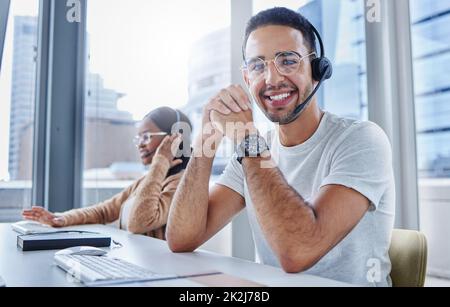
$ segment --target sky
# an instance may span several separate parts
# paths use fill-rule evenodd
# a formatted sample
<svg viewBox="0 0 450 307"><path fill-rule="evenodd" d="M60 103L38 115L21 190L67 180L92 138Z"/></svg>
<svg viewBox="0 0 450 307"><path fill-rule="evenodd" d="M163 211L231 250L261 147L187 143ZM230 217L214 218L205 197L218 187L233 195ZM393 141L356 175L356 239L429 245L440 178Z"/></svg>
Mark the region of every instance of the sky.
<svg viewBox="0 0 450 307"><path fill-rule="evenodd" d="M88 0L87 21L90 55L89 72L98 73L104 78L105 87L127 94L118 103L119 109L130 112L136 120L141 118L152 109L165 105L176 107L181 107L187 103L188 97L187 73L189 53L194 43L210 32L230 26L230 0ZM13 22L11 15L27 15L36 16L38 11L38 0L12 0L8 29L0 79L0 180L7 179L7 172L9 125ZM254 0L254 12L273 6L285 6L291 8L299 8L306 0Z"/></svg>

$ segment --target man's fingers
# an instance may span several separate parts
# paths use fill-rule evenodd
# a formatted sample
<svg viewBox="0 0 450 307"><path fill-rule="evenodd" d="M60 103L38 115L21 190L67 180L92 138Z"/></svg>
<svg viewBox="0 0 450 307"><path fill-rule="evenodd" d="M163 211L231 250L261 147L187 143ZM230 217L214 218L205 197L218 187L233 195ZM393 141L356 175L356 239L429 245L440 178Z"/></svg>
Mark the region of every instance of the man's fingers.
<svg viewBox="0 0 450 307"><path fill-rule="evenodd" d="M243 88L239 85L233 85L229 87L229 91L232 97L236 102L242 110L246 111L252 108L249 98Z"/></svg>
<svg viewBox="0 0 450 307"><path fill-rule="evenodd" d="M232 112L225 104L218 100L221 98L216 98L214 101L209 104L208 108L207 108L209 112L213 111L213 110L223 115L228 115Z"/></svg>
<svg viewBox="0 0 450 307"><path fill-rule="evenodd" d="M219 94L220 101L227 107L231 110L236 113L243 111L240 106L235 100L232 96L230 91L228 90L222 90Z"/></svg>

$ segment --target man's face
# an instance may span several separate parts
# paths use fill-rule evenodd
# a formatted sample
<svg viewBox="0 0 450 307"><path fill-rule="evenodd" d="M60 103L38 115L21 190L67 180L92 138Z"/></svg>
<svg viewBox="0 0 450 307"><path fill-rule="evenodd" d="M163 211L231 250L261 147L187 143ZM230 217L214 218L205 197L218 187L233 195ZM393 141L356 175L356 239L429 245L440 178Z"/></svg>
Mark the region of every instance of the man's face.
<svg viewBox="0 0 450 307"><path fill-rule="evenodd" d="M287 76L281 75L277 70L273 61L268 64L266 70L260 78L252 79L244 71L244 77L251 93L256 100L260 108L271 121L282 125L290 122L294 115L293 113L296 107L302 103L310 94L314 86L314 81L312 80L310 58L305 58L300 64L299 70L294 74ZM303 56L309 54L310 52L306 45L301 32L290 27L284 26L275 26L271 25L262 27L252 32L248 40L246 47L246 60L248 61L256 57L265 60L272 60L279 52L294 51Z"/></svg>

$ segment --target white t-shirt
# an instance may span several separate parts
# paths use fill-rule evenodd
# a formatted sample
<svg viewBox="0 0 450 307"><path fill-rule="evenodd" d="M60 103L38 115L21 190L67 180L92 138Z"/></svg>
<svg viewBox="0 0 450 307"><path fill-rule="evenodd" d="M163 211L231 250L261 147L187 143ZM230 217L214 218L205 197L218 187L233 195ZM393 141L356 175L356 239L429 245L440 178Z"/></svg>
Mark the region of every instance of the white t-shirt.
<svg viewBox="0 0 450 307"><path fill-rule="evenodd" d="M272 133L271 150L273 159L289 184L307 201L312 200L324 185L341 185L356 190L367 198L371 203L370 208L356 227L338 244L316 264L304 273L364 286L391 286L391 281L389 276L391 268L388 252L394 220L395 206L395 191L391 147L387 137L380 127L371 122L363 122L340 118L330 113L325 113L317 130L309 140L295 147L285 147L279 143L278 133ZM259 258L265 264L281 267L279 262L265 238L258 223L245 179L242 166L233 157L217 184L229 187L244 197L247 211Z"/></svg>

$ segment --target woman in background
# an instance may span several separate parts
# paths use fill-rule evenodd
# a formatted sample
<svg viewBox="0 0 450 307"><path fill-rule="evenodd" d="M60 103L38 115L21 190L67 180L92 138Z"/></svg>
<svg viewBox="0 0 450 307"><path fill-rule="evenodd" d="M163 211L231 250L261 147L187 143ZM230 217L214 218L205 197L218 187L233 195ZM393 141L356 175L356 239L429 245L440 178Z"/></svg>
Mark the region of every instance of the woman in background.
<svg viewBox="0 0 450 307"><path fill-rule="evenodd" d="M41 207L35 206L29 210L24 210L22 214L25 219L39 222L54 227L62 227L85 224L106 224L118 222L120 228L138 234L145 234L155 238L165 239L165 228L172 199L184 170L189 160L189 155L176 156L180 145L185 148L190 149L190 135L192 126L188 117L179 111L164 106L151 112L139 123L138 134L135 138L135 144L138 149L142 163L150 168L148 173L121 192L110 199L90 207L72 210L67 212L54 214ZM180 128L184 128L182 137L178 133ZM171 134L174 128L177 133Z"/></svg>

